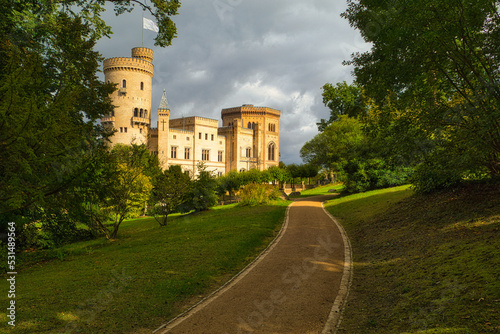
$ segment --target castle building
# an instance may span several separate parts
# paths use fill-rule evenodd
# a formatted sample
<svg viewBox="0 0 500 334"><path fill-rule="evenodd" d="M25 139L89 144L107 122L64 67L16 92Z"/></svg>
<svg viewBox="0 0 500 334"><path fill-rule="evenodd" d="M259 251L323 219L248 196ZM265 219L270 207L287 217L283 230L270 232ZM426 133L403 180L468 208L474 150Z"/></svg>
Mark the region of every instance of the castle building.
<svg viewBox="0 0 500 334"><path fill-rule="evenodd" d="M151 127L151 111L152 79L154 74L153 51L147 48L139 47L132 49L132 58L120 57L106 59L103 64L105 80L117 84L119 89L111 95L115 109L113 113L101 119L101 123L116 130L115 134L111 137L111 146L118 144L147 144L150 151L158 156L164 169L172 165L178 165L187 173L193 176L197 174L197 166L202 161L208 170L220 176L230 171L244 171L252 169L263 170L279 164L279 122L281 111L266 107L257 107L247 104L237 107L221 109L222 126L219 126L219 120L195 116L170 119L170 108L164 90L158 109L158 121L156 129Z"/></svg>

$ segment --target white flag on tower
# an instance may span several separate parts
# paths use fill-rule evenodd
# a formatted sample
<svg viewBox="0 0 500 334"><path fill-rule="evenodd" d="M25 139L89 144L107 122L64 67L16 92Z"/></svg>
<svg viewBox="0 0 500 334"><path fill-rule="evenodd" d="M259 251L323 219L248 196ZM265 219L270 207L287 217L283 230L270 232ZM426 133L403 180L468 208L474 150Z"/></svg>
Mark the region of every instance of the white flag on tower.
<svg viewBox="0 0 500 334"><path fill-rule="evenodd" d="M143 17L143 28L149 30L153 31L157 33L159 32L159 29L156 23L153 21L149 19Z"/></svg>

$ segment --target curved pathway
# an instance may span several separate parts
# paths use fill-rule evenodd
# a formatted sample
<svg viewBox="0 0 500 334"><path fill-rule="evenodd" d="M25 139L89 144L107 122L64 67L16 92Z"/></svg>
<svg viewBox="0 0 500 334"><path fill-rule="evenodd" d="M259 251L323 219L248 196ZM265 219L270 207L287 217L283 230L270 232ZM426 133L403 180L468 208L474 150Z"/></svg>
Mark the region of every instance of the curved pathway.
<svg viewBox="0 0 500 334"><path fill-rule="evenodd" d="M229 284L204 302L183 316L155 331L156 334L173 333L207 334L272 333L332 333L339 320L341 307L347 295L350 278L351 259L349 243L342 229L324 209L321 203L333 196L318 196L299 200L289 206L285 223L281 233L275 241L261 257Z"/></svg>

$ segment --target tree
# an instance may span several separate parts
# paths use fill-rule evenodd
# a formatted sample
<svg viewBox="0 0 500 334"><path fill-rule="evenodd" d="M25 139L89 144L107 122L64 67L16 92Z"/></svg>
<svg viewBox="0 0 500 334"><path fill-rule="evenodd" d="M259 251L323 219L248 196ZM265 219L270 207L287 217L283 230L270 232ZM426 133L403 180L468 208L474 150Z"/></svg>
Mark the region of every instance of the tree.
<svg viewBox="0 0 500 334"><path fill-rule="evenodd" d="M313 178L317 176L319 172L319 170L318 166L311 164L303 164L302 166L301 164L301 169L302 173L301 174L302 176L308 178L308 183L311 184L311 178Z"/></svg>
<svg viewBox="0 0 500 334"><path fill-rule="evenodd" d="M500 38L500 28L499 1L485 0L470 2L461 0L447 1L443 0L431 1L417 0L409 2L359 0L349 2L348 10L343 14L353 26L359 29L365 40L373 45L371 51L361 54L355 54L350 62L355 68L356 82L363 87L367 96L374 99L376 104L384 106L387 96L391 94L391 100L404 115L402 122L410 120L418 133L427 135L425 141L433 141L434 148L426 152L421 168L433 168L437 171L436 175L448 174L442 181L436 181L435 188L449 184L445 179L461 179L472 174L480 174L487 170L493 176L500 177L500 71ZM437 159L437 152L447 152L447 160ZM391 127L397 126L399 119L392 122ZM415 182L428 182L420 178ZM381 112L391 112L383 107ZM427 184L426 189L433 189Z"/></svg>
<svg viewBox="0 0 500 334"><path fill-rule="evenodd" d="M355 84L349 85L345 82L337 83L334 87L332 84L328 83L323 86L323 102L330 110L330 116L329 120L321 119L320 123L317 123L319 132L324 131L327 126L333 122L338 120L341 115L344 115L355 118L364 114L366 110L366 107L363 100L363 93L361 88Z"/></svg>
<svg viewBox="0 0 500 334"><path fill-rule="evenodd" d="M177 211L182 211L182 206L188 202L191 189L191 179L187 174L183 173L180 166L170 166L169 169L164 171L161 175L156 178L151 197L150 202L153 207L150 212L154 215L156 221L162 226L166 226L167 224L168 215Z"/></svg>
<svg viewBox="0 0 500 334"><path fill-rule="evenodd" d="M399 164L393 164L384 155L385 147L372 140L363 130L363 123L358 119L348 117L344 115L326 127L325 131L317 135L303 146L301 153L302 159L311 165L320 165L326 170L332 170L338 173L340 178L345 184L347 192L358 192L404 184L407 180L412 168Z"/></svg>
<svg viewBox="0 0 500 334"><path fill-rule="evenodd" d="M300 166L296 164L290 164L286 166L286 168L290 176L291 180L292 187L294 186L294 182L295 178L300 177L301 177L302 173Z"/></svg>
<svg viewBox="0 0 500 334"><path fill-rule="evenodd" d="M112 230L109 234L107 228L103 230L107 238L112 239L116 238L120 226L124 219L139 215L143 211L151 193L152 187L150 180L143 172L141 168L125 164L120 162L117 167L116 179L110 185L109 193L104 202L100 204L103 211L111 214Z"/></svg>
<svg viewBox="0 0 500 334"><path fill-rule="evenodd" d="M223 196L228 191L230 196L234 196L235 192L235 191L239 190L242 184L241 176L239 172L237 171L230 171L229 173L224 176L218 178L219 188L218 193Z"/></svg>
<svg viewBox="0 0 500 334"><path fill-rule="evenodd" d="M287 169L285 165L284 164L280 166L282 167L271 166L268 170L270 174L274 184L275 181L277 181L281 189L283 187L284 183L290 180L291 176Z"/></svg>
<svg viewBox="0 0 500 334"><path fill-rule="evenodd" d="M169 45L176 34L175 26L169 17L176 14L179 5L178 1L152 0L152 7L140 1L118 1L51 0L29 1L1 0L0 27L0 214L25 211L55 202L49 199L73 187L89 164L92 148L105 141L110 134L95 121L114 110L108 95L115 89L111 84L101 82L97 76L102 58L94 49L96 41L103 36L110 36L111 30L100 17L106 2L114 3L117 14L131 10L135 3L150 11L157 20L160 30L155 43L161 46Z"/></svg>
<svg viewBox="0 0 500 334"><path fill-rule="evenodd" d="M362 124L358 119L345 116L340 116L339 120L332 123L325 128L325 130L317 135L311 140L305 143L300 152L302 159L307 163L314 165L321 166L327 170L339 171L347 160L352 159L362 154L366 148L365 143L365 137L362 131Z"/></svg>
<svg viewBox="0 0 500 334"><path fill-rule="evenodd" d="M197 211L202 211L207 210L211 207L217 205L218 198L216 194L217 190L217 183L216 179L211 172L207 171L204 163L200 162L197 166L197 169L199 173L197 178L194 182L190 196L191 200L191 209Z"/></svg>

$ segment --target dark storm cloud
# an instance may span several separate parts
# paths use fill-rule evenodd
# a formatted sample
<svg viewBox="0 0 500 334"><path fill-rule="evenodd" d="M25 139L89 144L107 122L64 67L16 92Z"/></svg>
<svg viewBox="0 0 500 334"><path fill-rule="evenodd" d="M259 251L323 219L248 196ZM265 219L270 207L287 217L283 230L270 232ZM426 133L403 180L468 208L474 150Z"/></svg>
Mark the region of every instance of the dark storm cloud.
<svg viewBox="0 0 500 334"><path fill-rule="evenodd" d="M167 91L172 117L196 115L218 119L222 108L248 104L271 107L282 110L280 138L281 159L286 163L300 163L299 151L303 144L317 133L316 123L322 118L328 118L329 112L322 102L321 87L328 82L351 81L350 69L342 66L342 61L349 58L351 53L368 49L359 36L340 15L345 9L345 2L341 0L313 0L309 1L287 0L211 0L183 2L178 16L174 18L178 28L178 37L170 47L164 49L153 47L154 32L144 31L144 46L153 48L155 53L152 109L158 106L163 89ZM112 38L99 43L98 48L105 57L130 56L130 48L141 45L141 10L115 18L112 14L107 14L114 31Z"/></svg>

